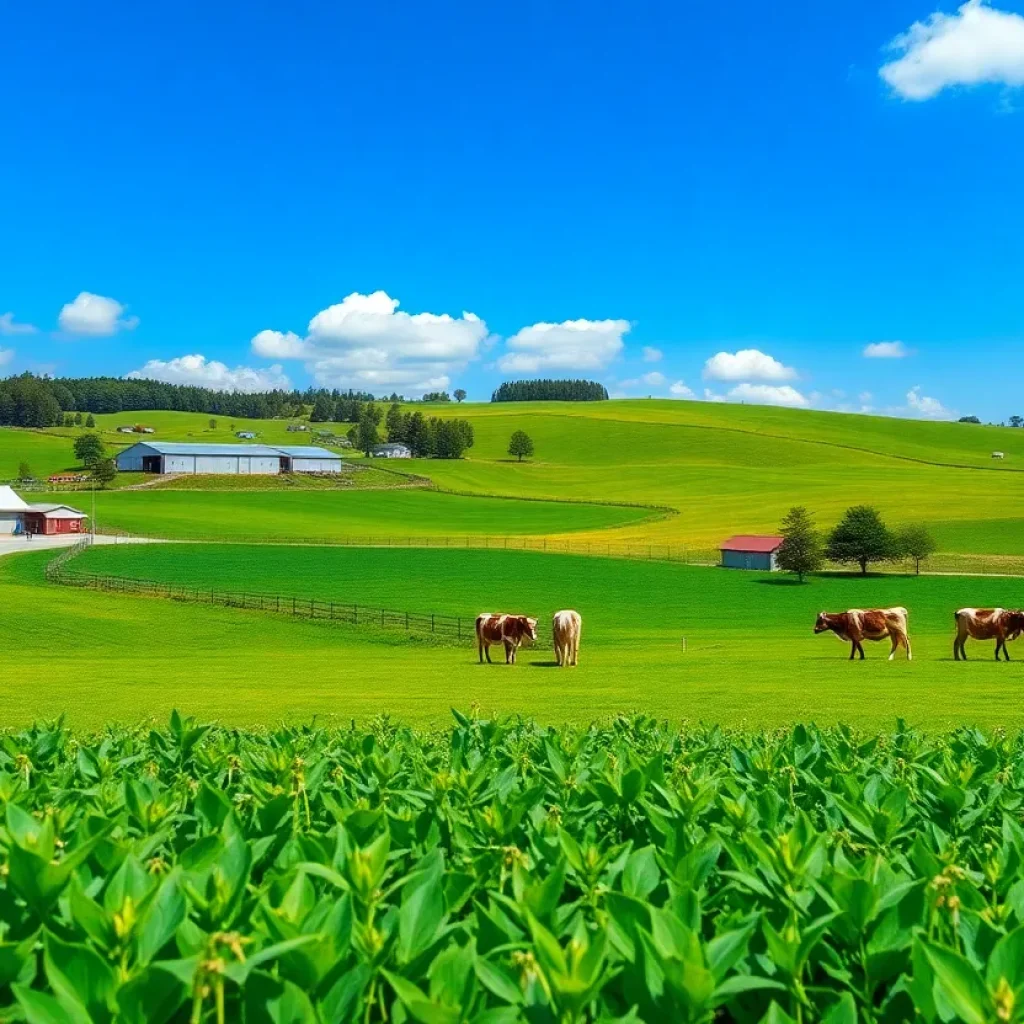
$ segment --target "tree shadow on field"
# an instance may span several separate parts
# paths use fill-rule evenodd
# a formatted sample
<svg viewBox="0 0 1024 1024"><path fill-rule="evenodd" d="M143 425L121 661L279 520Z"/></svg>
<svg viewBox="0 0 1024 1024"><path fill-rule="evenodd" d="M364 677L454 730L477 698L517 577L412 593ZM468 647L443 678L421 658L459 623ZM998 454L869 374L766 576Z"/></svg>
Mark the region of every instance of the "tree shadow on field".
<svg viewBox="0 0 1024 1024"><path fill-rule="evenodd" d="M776 586L783 587L801 587L810 585L811 581L806 579L801 581L795 578L760 578L750 581L751 582L760 585Z"/></svg>
<svg viewBox="0 0 1024 1024"><path fill-rule="evenodd" d="M551 668L556 668L560 667L556 660L547 660L543 661L533 661L529 662L530 667Z"/></svg>

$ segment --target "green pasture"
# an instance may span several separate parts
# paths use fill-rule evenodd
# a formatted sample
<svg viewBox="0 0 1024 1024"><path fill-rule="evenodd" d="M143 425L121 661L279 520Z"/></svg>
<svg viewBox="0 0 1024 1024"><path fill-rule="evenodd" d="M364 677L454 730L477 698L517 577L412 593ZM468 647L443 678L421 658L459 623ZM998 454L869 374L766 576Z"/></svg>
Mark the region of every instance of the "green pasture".
<svg viewBox="0 0 1024 1024"><path fill-rule="evenodd" d="M652 513L641 508L460 496L423 489L231 492L152 489L96 494L97 519L101 530L114 530L161 538L233 540L269 538L289 538L319 543L351 537L392 536L542 535L570 530L593 531L638 522Z"/></svg>
<svg viewBox="0 0 1024 1024"><path fill-rule="evenodd" d="M12 556L0 562L0 650L4 651L4 687L0 688L0 717L13 724L67 710L74 724L93 727L104 721L166 715L172 707L230 723L255 724L320 716L361 719L382 712L416 724L442 724L451 706L520 713L548 721L585 721L635 709L665 718L764 727L800 720L883 728L899 716L931 729L967 724L1024 726L1024 661L996 665L989 645L971 645L967 665L951 661L952 613L963 604L1024 604L1024 583L1016 580L957 577L819 577L802 586L768 575L622 560L505 552L171 545L95 548L72 564L85 570L242 590L315 597L470 617L481 611L518 610L544 620L557 608L576 607L584 617L580 668L559 670L547 645L522 652L518 666L480 666L472 640L459 644L403 633L152 598L136 598L44 583L45 553ZM915 661L887 662L888 645L868 645L868 661L849 664L846 647L831 636L812 636L814 618L819 610L904 603L909 609Z"/></svg>
<svg viewBox="0 0 1024 1024"><path fill-rule="evenodd" d="M27 462L34 476L44 478L54 473L74 467L75 463L70 440L50 434L35 431L0 428L0 481L17 478L20 462Z"/></svg>

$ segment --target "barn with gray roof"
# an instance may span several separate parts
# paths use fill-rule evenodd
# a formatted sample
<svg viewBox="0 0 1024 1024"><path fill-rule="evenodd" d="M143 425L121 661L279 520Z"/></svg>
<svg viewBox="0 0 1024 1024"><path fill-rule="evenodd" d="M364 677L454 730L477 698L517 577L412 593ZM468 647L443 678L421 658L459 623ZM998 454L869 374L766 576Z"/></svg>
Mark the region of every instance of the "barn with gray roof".
<svg viewBox="0 0 1024 1024"><path fill-rule="evenodd" d="M343 468L341 456L321 447L311 446L294 446L274 447L265 445L183 443L146 441L127 447L115 457L118 471L163 474L185 474L276 475L282 473L341 473Z"/></svg>

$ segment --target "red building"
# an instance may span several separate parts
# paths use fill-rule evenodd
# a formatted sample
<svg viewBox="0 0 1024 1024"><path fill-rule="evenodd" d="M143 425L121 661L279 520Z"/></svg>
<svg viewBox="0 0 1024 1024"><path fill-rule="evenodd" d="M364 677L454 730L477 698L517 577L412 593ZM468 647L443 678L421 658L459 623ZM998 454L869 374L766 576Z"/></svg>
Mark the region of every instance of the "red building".
<svg viewBox="0 0 1024 1024"><path fill-rule="evenodd" d="M86 514L69 506L61 504L32 504L22 514L25 532L41 535L76 534L86 532Z"/></svg>

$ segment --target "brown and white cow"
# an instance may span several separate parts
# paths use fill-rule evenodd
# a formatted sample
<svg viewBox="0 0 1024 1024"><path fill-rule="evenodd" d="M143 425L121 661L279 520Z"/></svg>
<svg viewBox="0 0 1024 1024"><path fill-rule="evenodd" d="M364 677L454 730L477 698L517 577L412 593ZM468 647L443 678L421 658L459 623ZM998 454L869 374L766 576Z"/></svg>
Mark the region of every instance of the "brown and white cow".
<svg viewBox="0 0 1024 1024"><path fill-rule="evenodd" d="M1024 630L1024 611L1019 610L964 608L954 613L957 631L954 643L954 660L967 660L965 646L967 638L982 640L996 639L995 658L999 660L1001 650L1006 661L1010 660L1006 645L1007 641L1016 639Z"/></svg>
<svg viewBox="0 0 1024 1024"><path fill-rule="evenodd" d="M487 613L481 613L476 620L476 630L480 663L485 659L490 663L489 647L493 644L500 644L504 647L506 664L515 664L518 647L525 641L536 641L537 637L536 628L537 620L529 616Z"/></svg>
<svg viewBox="0 0 1024 1024"><path fill-rule="evenodd" d="M862 661L865 657L862 640L879 641L889 637L892 645L889 661L893 660L900 645L905 646L908 661L913 658L908 633L908 613L905 607L894 608L866 610L853 609L842 613L819 613L814 629L815 634L830 631L834 632L840 639L851 643L850 661L859 653Z"/></svg>
<svg viewBox="0 0 1024 1024"><path fill-rule="evenodd" d="M574 667L578 665L579 646L581 634L581 616L575 610L563 610L555 613L552 622L552 633L555 652L558 665L563 667L569 665Z"/></svg>

